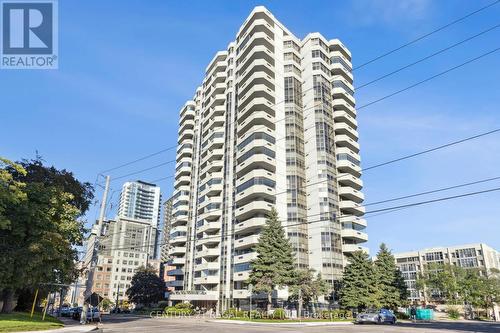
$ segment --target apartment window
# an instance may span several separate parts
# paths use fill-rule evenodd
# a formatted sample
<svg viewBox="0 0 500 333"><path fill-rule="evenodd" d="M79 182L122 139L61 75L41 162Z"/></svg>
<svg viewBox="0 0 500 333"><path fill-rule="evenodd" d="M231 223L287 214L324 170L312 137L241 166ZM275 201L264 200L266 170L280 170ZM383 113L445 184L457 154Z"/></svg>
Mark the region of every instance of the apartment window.
<svg viewBox="0 0 500 333"><path fill-rule="evenodd" d="M358 166L360 165L360 161L359 161L349 154L345 153L341 153L343 154L337 154L337 160L346 160Z"/></svg>
<svg viewBox="0 0 500 333"><path fill-rule="evenodd" d="M302 106L302 86L300 81L293 77L285 77L284 80L285 103L294 103L298 106Z"/></svg>
<svg viewBox="0 0 500 333"><path fill-rule="evenodd" d="M312 58L320 58L326 62L328 64L330 63L330 59L320 50L312 50Z"/></svg>
<svg viewBox="0 0 500 333"><path fill-rule="evenodd" d="M263 177L255 177L245 182L239 186L237 188L237 193L241 192L245 190L254 185L264 185L273 188L275 188L275 182L267 178Z"/></svg>
<svg viewBox="0 0 500 333"><path fill-rule="evenodd" d="M341 88L345 90L348 94L352 96L354 95L354 91L345 84L344 82L340 81L336 80L338 81L333 81L332 84L333 88Z"/></svg>
<svg viewBox="0 0 500 333"><path fill-rule="evenodd" d="M264 154L272 158L275 158L275 152L272 150L266 147L255 147L250 150L242 155L238 160L238 163L241 163L251 157L257 154Z"/></svg>
<svg viewBox="0 0 500 333"><path fill-rule="evenodd" d="M243 149L243 148L254 140L262 139L267 141L270 143L274 144L276 139L272 136L264 132L255 132L250 135L237 146L238 151Z"/></svg>

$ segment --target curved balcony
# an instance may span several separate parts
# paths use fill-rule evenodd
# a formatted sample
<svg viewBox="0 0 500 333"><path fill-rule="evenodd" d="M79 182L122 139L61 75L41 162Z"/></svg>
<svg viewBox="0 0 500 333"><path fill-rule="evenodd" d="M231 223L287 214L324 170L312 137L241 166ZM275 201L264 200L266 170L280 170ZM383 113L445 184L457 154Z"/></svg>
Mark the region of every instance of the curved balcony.
<svg viewBox="0 0 500 333"><path fill-rule="evenodd" d="M341 110L337 110L333 112L334 117L334 121L337 123L345 123L349 125L351 127L356 130L358 126L357 120L349 113L347 111Z"/></svg>
<svg viewBox="0 0 500 333"><path fill-rule="evenodd" d="M256 199L256 200L246 204L241 207L238 207L235 211L235 215L236 219L240 220L244 220L248 219L257 214L265 215L269 213L274 205L266 201Z"/></svg>
<svg viewBox="0 0 500 333"><path fill-rule="evenodd" d="M233 280L236 281L247 281L249 278L250 270L245 271L237 272L233 273Z"/></svg>
<svg viewBox="0 0 500 333"><path fill-rule="evenodd" d="M250 157L244 161L238 164L236 168L237 177L241 177L242 175L251 171L255 169L264 169L275 173L276 164L275 159L267 155L262 153L258 153Z"/></svg>
<svg viewBox="0 0 500 333"><path fill-rule="evenodd" d="M262 229L266 223L266 218L264 217L255 217L235 224L234 234L239 234L251 232L256 232Z"/></svg>
<svg viewBox="0 0 500 333"><path fill-rule="evenodd" d="M234 249L241 249L250 248L254 246L258 243L259 235L257 235L253 234L246 237L241 238L234 241Z"/></svg>
<svg viewBox="0 0 500 333"><path fill-rule="evenodd" d="M176 266L180 265L184 265L185 263L185 257L173 257L171 261L172 265Z"/></svg>
<svg viewBox="0 0 500 333"><path fill-rule="evenodd" d="M200 251L196 252L195 257L198 258L211 258L216 257L220 255L220 249L216 247L217 248L206 248Z"/></svg>
<svg viewBox="0 0 500 333"><path fill-rule="evenodd" d="M367 247L361 246L357 244L343 244L342 247L343 252L346 253L353 253L357 251L362 251L366 253L369 253L369 249Z"/></svg>
<svg viewBox="0 0 500 333"><path fill-rule="evenodd" d="M233 258L234 264L236 264L250 262L255 259L257 258L257 252L252 252L248 253L240 255L234 255L234 260Z"/></svg>
<svg viewBox="0 0 500 333"><path fill-rule="evenodd" d="M249 114L249 116L239 123L238 126L237 134L241 136L246 133L250 133L252 132L251 128L254 126L262 131L266 131L265 127L268 127L267 132L271 132L271 130L275 128L275 124L276 120L274 116L271 115L264 111L256 111Z"/></svg>
<svg viewBox="0 0 500 333"><path fill-rule="evenodd" d="M338 160L336 165L338 170L343 173L348 173L353 175L357 177L361 177L361 167L347 160Z"/></svg>
<svg viewBox="0 0 500 333"><path fill-rule="evenodd" d="M236 158L237 160L241 158L243 154L244 154L248 151L252 150L253 148L264 147L268 148L274 151L276 150L275 144L272 143L264 139L260 139L256 138L253 140L244 147L242 149L238 150L236 154ZM241 142L244 140L240 141L239 140L237 141Z"/></svg>
<svg viewBox="0 0 500 333"><path fill-rule="evenodd" d="M196 240L196 245L215 245L219 243L220 243L221 239L220 238L220 234L211 235L209 234L201 238Z"/></svg>
<svg viewBox="0 0 500 333"><path fill-rule="evenodd" d="M335 143L337 147L346 147L357 153L359 152L360 148L358 142L350 137L350 136L343 134L341 135L335 135L334 140Z"/></svg>
<svg viewBox="0 0 500 333"><path fill-rule="evenodd" d="M274 188L261 184L255 184L242 191L237 193L235 199L237 205L243 205L255 199L268 198L266 199L270 200L274 199L276 192Z"/></svg>
<svg viewBox="0 0 500 333"><path fill-rule="evenodd" d="M250 295L249 291L246 289L234 289L233 292L233 298L236 299L248 299Z"/></svg>
<svg viewBox="0 0 500 333"><path fill-rule="evenodd" d="M171 237L169 240L169 244L175 247L176 244L181 244L186 243L187 239L187 237L188 236L185 235L181 236Z"/></svg>
<svg viewBox="0 0 500 333"><path fill-rule="evenodd" d="M342 214L348 214L356 216L360 216L364 215L366 210L365 207L353 201L349 200L341 200L339 205L341 210Z"/></svg>
<svg viewBox="0 0 500 333"><path fill-rule="evenodd" d="M342 239L347 239L351 242L358 243L368 242L368 236L365 232L359 231L352 229L342 229L341 235L342 234Z"/></svg>
<svg viewBox="0 0 500 333"><path fill-rule="evenodd" d="M341 87L334 87L332 90L332 94L334 97L334 99L338 99L339 98L343 99L349 103L350 105L354 107L356 101L355 100L354 96L351 95L345 88Z"/></svg>
<svg viewBox="0 0 500 333"><path fill-rule="evenodd" d="M194 269L195 271L206 270L216 270L220 268L220 263L217 261L213 262L204 262L200 264L195 264Z"/></svg>
<svg viewBox="0 0 500 333"><path fill-rule="evenodd" d="M334 128L335 134L340 135L347 135L353 139L353 140L357 140L358 139L358 135L357 131L350 126L346 123L334 123Z"/></svg>
<svg viewBox="0 0 500 333"><path fill-rule="evenodd" d="M350 104L345 101L346 100L340 99L334 99L333 102L333 106L334 112L338 110L346 111L348 114L355 118L356 116L356 112L354 107Z"/></svg>
<svg viewBox="0 0 500 333"><path fill-rule="evenodd" d="M339 189L339 195L344 199L352 200L353 201L357 203L362 203L364 200L364 194L350 187L341 186Z"/></svg>
<svg viewBox="0 0 500 333"><path fill-rule="evenodd" d="M196 233L213 232L217 231L221 229L221 221L219 220L215 221L205 221L204 224L198 227L197 226Z"/></svg>
<svg viewBox="0 0 500 333"><path fill-rule="evenodd" d="M339 52L349 61L351 61L351 55L350 51L346 48L341 41L337 39L333 39L328 42L328 44L330 52Z"/></svg>
<svg viewBox="0 0 500 333"><path fill-rule="evenodd" d="M165 284L167 288L183 287L184 281L185 280L174 280L172 281L166 281Z"/></svg>
<svg viewBox="0 0 500 333"><path fill-rule="evenodd" d="M184 254L186 252L186 248L181 246L175 246L177 247L172 247L168 249L169 256L170 255L177 255Z"/></svg>
<svg viewBox="0 0 500 333"><path fill-rule="evenodd" d="M330 66L331 70L331 74L334 76L340 76L350 83L352 84L353 82L353 76L351 72L341 64L339 63L332 63Z"/></svg>
<svg viewBox="0 0 500 333"><path fill-rule="evenodd" d="M255 112L260 111L264 111L273 116L275 115L275 110L273 109L274 103L266 98L262 97L256 97L248 101L247 107L238 107L238 121L243 121ZM276 126L271 127L274 129Z"/></svg>
<svg viewBox="0 0 500 333"><path fill-rule="evenodd" d="M265 78L271 82L274 82L275 75L273 66L264 59L255 59L252 63L248 70L239 74L240 76L237 77L237 83L238 87L242 88L246 86L250 79L256 75L263 74L259 77Z"/></svg>
<svg viewBox="0 0 500 333"><path fill-rule="evenodd" d="M220 280L218 275L211 275L213 276L209 276L194 278L193 280L194 284L217 284L221 281L218 280Z"/></svg>
<svg viewBox="0 0 500 333"><path fill-rule="evenodd" d="M184 175L177 178L176 179L174 185L176 187L178 186L189 185L191 181L191 177L188 175Z"/></svg>
<svg viewBox="0 0 500 333"><path fill-rule="evenodd" d="M193 139L194 135L194 130L192 129L187 129L180 133L179 134L178 144L183 144L185 140L189 140Z"/></svg>

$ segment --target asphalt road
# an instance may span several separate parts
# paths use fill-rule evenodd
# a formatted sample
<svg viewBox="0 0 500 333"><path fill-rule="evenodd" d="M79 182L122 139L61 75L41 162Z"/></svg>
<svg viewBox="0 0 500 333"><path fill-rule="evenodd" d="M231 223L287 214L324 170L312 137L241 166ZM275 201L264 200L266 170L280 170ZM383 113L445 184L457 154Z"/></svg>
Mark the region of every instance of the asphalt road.
<svg viewBox="0 0 500 333"><path fill-rule="evenodd" d="M500 333L500 323L462 322L447 322L425 323L399 323L395 325L363 325L321 326L271 325L238 324L225 322L221 323L206 319L176 318L168 318L154 319L140 316L120 315L114 316L104 316L101 327L104 333L146 332L150 333L169 332L223 333L270 332L304 333L334 332L343 333L345 332L368 333L376 332L379 333L389 333L393 332L410 333L470 333L474 332L489 333Z"/></svg>

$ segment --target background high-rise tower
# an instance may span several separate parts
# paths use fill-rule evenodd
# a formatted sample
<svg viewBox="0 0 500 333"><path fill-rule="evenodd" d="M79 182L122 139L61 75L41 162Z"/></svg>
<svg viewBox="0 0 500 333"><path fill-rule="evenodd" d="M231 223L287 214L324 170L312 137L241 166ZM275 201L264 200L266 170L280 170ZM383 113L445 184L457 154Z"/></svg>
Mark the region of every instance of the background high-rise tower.
<svg viewBox="0 0 500 333"><path fill-rule="evenodd" d="M134 182L126 182L122 187L120 198L118 213L118 217L125 217L129 218L149 221L154 227L158 227L160 219L160 208L161 196L160 187L139 180Z"/></svg>

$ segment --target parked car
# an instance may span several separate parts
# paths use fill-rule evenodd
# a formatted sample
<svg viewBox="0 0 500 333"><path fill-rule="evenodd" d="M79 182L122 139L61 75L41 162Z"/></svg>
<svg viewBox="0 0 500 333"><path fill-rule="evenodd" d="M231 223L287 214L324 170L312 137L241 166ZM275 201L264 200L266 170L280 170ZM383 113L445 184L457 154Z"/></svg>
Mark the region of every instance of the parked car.
<svg viewBox="0 0 500 333"><path fill-rule="evenodd" d="M101 316L101 314L98 308L96 307L92 307L94 308L89 308L87 311L87 321L99 321Z"/></svg>
<svg viewBox="0 0 500 333"><path fill-rule="evenodd" d="M71 309L68 307L62 307L61 310L60 315L63 317L69 317L71 316L70 311Z"/></svg>
<svg viewBox="0 0 500 333"><path fill-rule="evenodd" d="M77 307L73 309L72 315L71 317L76 320L80 320L82 309L82 307Z"/></svg>
<svg viewBox="0 0 500 333"><path fill-rule="evenodd" d="M359 313L356 318L356 323L360 324L367 323L373 323L377 324L386 323L395 324L397 320L395 315L390 310L384 309L378 310L368 310L364 312Z"/></svg>

